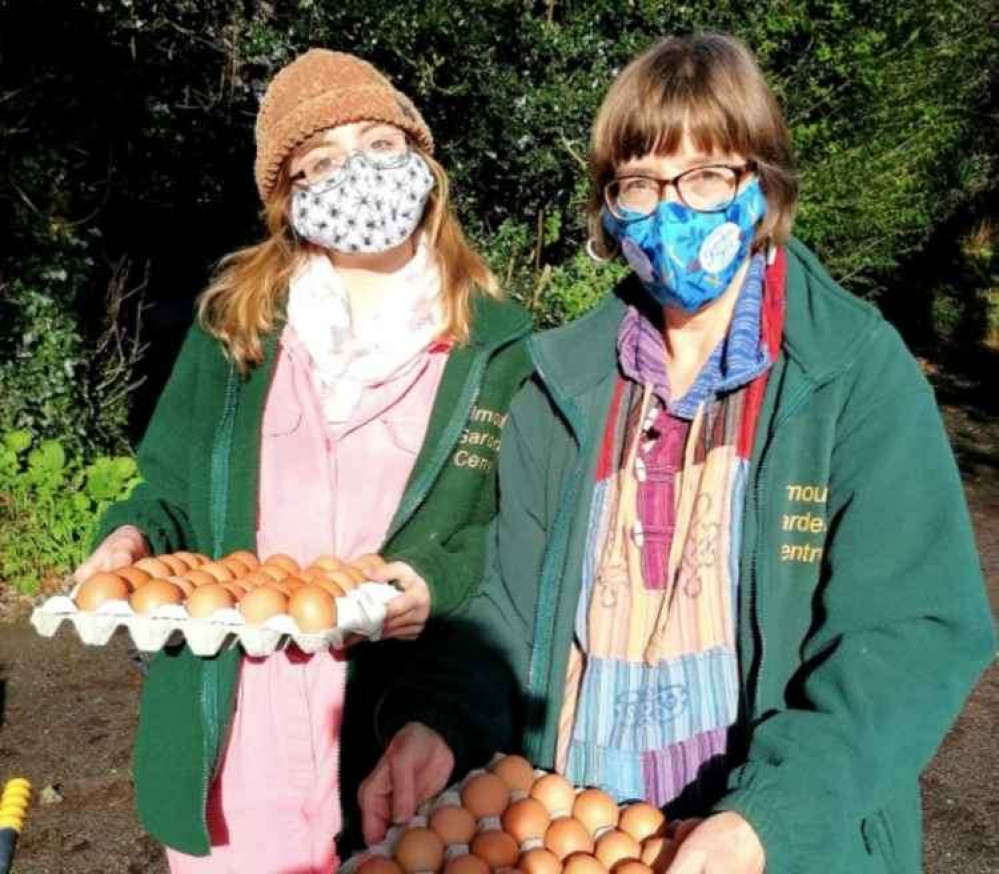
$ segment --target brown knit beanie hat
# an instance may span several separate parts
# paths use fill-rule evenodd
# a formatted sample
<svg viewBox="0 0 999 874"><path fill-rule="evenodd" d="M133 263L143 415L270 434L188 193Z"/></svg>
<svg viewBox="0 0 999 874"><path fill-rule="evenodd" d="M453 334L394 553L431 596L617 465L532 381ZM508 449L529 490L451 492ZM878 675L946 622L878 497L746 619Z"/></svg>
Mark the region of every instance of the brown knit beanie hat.
<svg viewBox="0 0 999 874"><path fill-rule="evenodd" d="M352 55L323 49L310 49L278 72L269 85L262 100L255 125L256 154L255 179L262 201L273 190L281 164L295 148L315 133L337 125L369 120L389 123L405 131L428 153L433 152L433 138L424 120L409 98L394 88L385 76L370 64Z"/></svg>

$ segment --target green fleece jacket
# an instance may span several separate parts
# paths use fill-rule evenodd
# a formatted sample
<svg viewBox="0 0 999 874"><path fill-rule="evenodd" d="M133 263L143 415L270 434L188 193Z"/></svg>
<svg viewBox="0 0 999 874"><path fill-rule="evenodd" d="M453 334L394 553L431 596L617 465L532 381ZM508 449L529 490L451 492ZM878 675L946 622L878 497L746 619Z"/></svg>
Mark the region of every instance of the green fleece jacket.
<svg viewBox="0 0 999 874"><path fill-rule="evenodd" d="M218 342L196 326L191 329L137 454L143 481L128 499L111 507L100 525L95 544L120 524L134 524L144 532L155 555L187 548L217 557L238 549L255 550L262 415L277 356L279 329L267 337L265 360L244 379L227 361ZM511 399L530 373L523 337L531 330L529 314L515 304L479 299L474 304L472 342L452 350L439 386L424 442L380 553L389 559L409 562L429 583L434 622L460 609L482 579L487 529L496 509L496 463L500 434ZM164 844L200 856L210 851L204 810L209 786L218 763L232 713L240 659L239 650L227 650L212 658L198 658L185 647L161 651L153 660L143 689L134 756L134 780L138 812L144 827ZM347 827L357 829L356 790L363 764L375 762L385 731L379 731L375 719L382 690L354 680L370 673L365 661L379 660L398 645L385 642L352 647L342 737L341 795Z"/></svg>
<svg viewBox="0 0 999 874"><path fill-rule="evenodd" d="M995 649L994 630L960 481L931 389L895 331L871 307L838 288L800 242L788 245L787 308L782 348L768 383L748 476L739 566L740 717L733 733L728 788L713 809L737 811L753 825L766 849L768 874L911 872L921 871L921 818L918 779ZM386 699L388 709L425 722L451 737L474 736L495 749L519 748L540 767L552 768L569 651L579 595L600 435L618 373L615 344L628 295L641 293L632 278L588 316L529 342L536 374L514 401L500 457L500 509L493 532L488 576L466 612L452 624L452 645L414 656Z"/></svg>

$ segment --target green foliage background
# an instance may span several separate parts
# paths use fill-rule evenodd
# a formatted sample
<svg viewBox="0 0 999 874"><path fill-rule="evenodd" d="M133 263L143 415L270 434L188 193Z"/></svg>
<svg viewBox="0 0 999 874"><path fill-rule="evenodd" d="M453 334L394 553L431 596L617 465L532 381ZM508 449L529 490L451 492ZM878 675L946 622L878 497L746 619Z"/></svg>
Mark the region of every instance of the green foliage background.
<svg viewBox="0 0 999 874"><path fill-rule="evenodd" d="M21 430L0 435L0 581L9 581L23 592L35 592L48 577L64 575L84 559L100 513L112 502L128 494L138 481L136 463L132 457L99 457L87 465L77 456L68 455L63 445L54 439L36 443L29 432Z"/></svg>
<svg viewBox="0 0 999 874"><path fill-rule="evenodd" d="M0 0L0 431L25 428L37 439L56 439L83 463L105 452L126 452L148 416L196 297L216 259L261 234L252 175L252 128L258 100L274 72L310 45L356 52L384 69L419 104L435 134L465 225L487 253L508 291L531 307L540 326L555 325L587 310L623 271L620 265L594 265L581 250L588 128L609 82L629 59L662 35L707 27L734 32L755 50L793 128L803 191L796 231L847 286L865 297L900 300L893 313L935 338L935 317L946 333L986 301L995 322L995 263L990 254L974 288L936 280L951 268L934 253L962 251L952 240L976 224L987 239L977 252L994 250L994 228L986 222L999 179L996 114L992 101L999 37L994 0L757 0L540 0L353 0L347 3L232 0ZM141 363L135 332L140 310L134 288L146 290L149 353ZM930 289L908 297L913 281Z"/></svg>

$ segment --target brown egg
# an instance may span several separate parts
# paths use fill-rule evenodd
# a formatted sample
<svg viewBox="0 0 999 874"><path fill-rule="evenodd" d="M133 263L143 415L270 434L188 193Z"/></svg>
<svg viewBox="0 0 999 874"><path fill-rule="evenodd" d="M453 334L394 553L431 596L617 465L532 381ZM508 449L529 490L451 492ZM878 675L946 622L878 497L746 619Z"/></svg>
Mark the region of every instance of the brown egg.
<svg viewBox="0 0 999 874"><path fill-rule="evenodd" d="M301 569L299 564L291 557L285 554L275 554L267 558L262 564L268 566L281 567L290 574L297 574Z"/></svg>
<svg viewBox="0 0 999 874"><path fill-rule="evenodd" d="M293 592L288 603L287 611L302 632L307 633L321 632L332 628L336 625L337 617L336 605L333 596L316 586L304 585Z"/></svg>
<svg viewBox="0 0 999 874"><path fill-rule="evenodd" d="M407 829L400 838L395 851L395 859L407 874L417 874L417 872L438 872L443 862L445 847L443 842L437 834L428 828L417 827Z"/></svg>
<svg viewBox="0 0 999 874"><path fill-rule="evenodd" d="M173 575L166 578L168 582L169 582L181 589L185 596L189 596L195 589L194 584L182 576L177 576Z"/></svg>
<svg viewBox="0 0 999 874"><path fill-rule="evenodd" d="M547 849L537 848L524 853L520 858L519 867L527 874L561 874L562 864L558 857Z"/></svg>
<svg viewBox="0 0 999 874"><path fill-rule="evenodd" d="M642 847L641 861L655 871L660 872L664 871L668 868L676 854L679 844L671 839L663 837L652 837L643 842Z"/></svg>
<svg viewBox="0 0 999 874"><path fill-rule="evenodd" d="M240 562L245 566L252 571L257 569L260 565L259 559L251 552L244 550L239 550L230 554L227 558L234 559Z"/></svg>
<svg viewBox="0 0 999 874"><path fill-rule="evenodd" d="M291 572L282 567L274 565L265 565L260 566L259 572L267 576L273 581L280 581L286 577L291 575Z"/></svg>
<svg viewBox="0 0 999 874"><path fill-rule="evenodd" d="M616 826L620 815L620 810L615 800L605 792L594 788L589 788L576 795L572 810L572 815L586 826L594 837L598 836L602 831Z"/></svg>
<svg viewBox="0 0 999 874"><path fill-rule="evenodd" d="M328 571L340 570L344 563L339 559L330 555L321 555L312 563L312 567Z"/></svg>
<svg viewBox="0 0 999 874"><path fill-rule="evenodd" d="M136 612L142 614L150 612L162 605L167 604L181 603L184 599L184 592L176 586L164 579L154 579L138 587L129 598L129 603Z"/></svg>
<svg viewBox="0 0 999 874"><path fill-rule="evenodd" d="M228 582L235 579L235 575L230 569L218 562L210 562L201 566L198 570L203 573L210 574L217 582Z"/></svg>
<svg viewBox="0 0 999 874"><path fill-rule="evenodd" d="M286 586L283 581L280 582L272 581L265 586L281 593L286 597L290 598L294 590L290 586Z"/></svg>
<svg viewBox="0 0 999 874"><path fill-rule="evenodd" d="M218 583L224 589L238 601L242 601L248 591L252 591L245 586L242 586L234 580L231 580L227 583Z"/></svg>
<svg viewBox="0 0 999 874"><path fill-rule="evenodd" d="M323 579L326 579L326 572L319 568L314 566L310 566L302 571L299 576L308 582L316 582Z"/></svg>
<svg viewBox="0 0 999 874"><path fill-rule="evenodd" d="M250 568L240 560L228 556L227 558L221 559L218 563L232 572L235 578L238 579L250 573Z"/></svg>
<svg viewBox="0 0 999 874"><path fill-rule="evenodd" d="M595 841L594 857L609 870L622 860L640 860L642 848L639 842L623 831L613 829L606 832Z"/></svg>
<svg viewBox="0 0 999 874"><path fill-rule="evenodd" d="M631 859L626 859L616 864L613 869L613 874L653 874L653 869L641 862Z"/></svg>
<svg viewBox="0 0 999 874"><path fill-rule="evenodd" d="M343 570L332 571L327 572L327 579L340 587L346 593L357 587L352 577Z"/></svg>
<svg viewBox="0 0 999 874"><path fill-rule="evenodd" d="M379 856L372 856L363 862L357 869L357 874L404 874L403 870L398 863L391 859Z"/></svg>
<svg viewBox="0 0 999 874"><path fill-rule="evenodd" d="M239 610L249 625L261 625L274 615L286 612L288 600L284 594L269 587L261 586L244 595L239 604Z"/></svg>
<svg viewBox="0 0 999 874"><path fill-rule="evenodd" d="M184 576L197 587L204 585L212 585L220 582L216 577L199 569L195 569L187 572Z"/></svg>
<svg viewBox="0 0 999 874"><path fill-rule="evenodd" d="M179 576L184 574L190 569L186 562L174 555L159 555L158 560L170 569L170 576Z"/></svg>
<svg viewBox="0 0 999 874"><path fill-rule="evenodd" d="M553 821L546 832L544 844L546 848L556 855L559 859L564 860L570 855L577 852L589 852L593 849L591 837L585 826L577 820L571 817L561 817Z"/></svg>
<svg viewBox="0 0 999 874"><path fill-rule="evenodd" d="M81 585L76 594L75 602L80 609L86 611L92 611L105 602L111 600L126 600L129 596L130 588L127 582L115 573L99 572L88 577Z"/></svg>
<svg viewBox="0 0 999 874"><path fill-rule="evenodd" d="M368 577L386 564L385 560L379 555L374 553L369 553L355 557L347 563Z"/></svg>
<svg viewBox="0 0 999 874"><path fill-rule="evenodd" d="M573 853L565 860L563 868L564 874L608 874L607 868L595 858L587 853Z"/></svg>
<svg viewBox="0 0 999 874"><path fill-rule="evenodd" d="M474 777L465 784L461 790L461 799L463 804L477 820L488 816L499 816L506 808L510 800L510 791L506 784L496 775L489 773L483 773Z"/></svg>
<svg viewBox="0 0 999 874"><path fill-rule="evenodd" d="M530 791L530 796L540 801L548 810L552 817L565 817L571 814L576 795L573 787L563 776L556 774L547 774L535 781Z"/></svg>
<svg viewBox="0 0 999 874"><path fill-rule="evenodd" d="M327 592L335 598L343 597L345 596L345 592L342 587L327 579L316 581L315 585Z"/></svg>
<svg viewBox="0 0 999 874"><path fill-rule="evenodd" d="M456 844L469 844L476 831L476 821L472 814L463 807L456 805L446 805L438 808L431 813L428 823L429 827L437 833L447 845Z"/></svg>
<svg viewBox="0 0 999 874"><path fill-rule="evenodd" d="M185 607L192 618L204 618L210 616L218 610L231 608L235 606L236 600L235 596L221 584L199 586L188 596Z"/></svg>
<svg viewBox="0 0 999 874"><path fill-rule="evenodd" d="M358 568L345 564L339 573L345 574L351 581L353 588L368 580L366 574L359 570Z"/></svg>
<svg viewBox="0 0 999 874"><path fill-rule="evenodd" d="M514 838L502 831L496 830L482 831L474 837L470 846L472 853L480 858L492 869L506 868L513 867L517 863L520 853L518 845Z"/></svg>
<svg viewBox="0 0 999 874"><path fill-rule="evenodd" d="M153 578L164 578L172 574L169 566L156 558L150 557L145 557L134 563L133 567L146 572Z"/></svg>
<svg viewBox="0 0 999 874"><path fill-rule="evenodd" d="M513 837L522 848L529 849L541 845L551 819L547 810L538 800L531 798L524 798L511 804L503 814L502 823L504 830Z"/></svg>
<svg viewBox="0 0 999 874"><path fill-rule="evenodd" d="M292 575L285 578L281 581L282 584L293 592L307 585L306 581L297 576Z"/></svg>
<svg viewBox="0 0 999 874"><path fill-rule="evenodd" d="M239 583L250 588L256 588L257 586L269 584L274 581L268 575L254 571L239 579Z"/></svg>
<svg viewBox="0 0 999 874"><path fill-rule="evenodd" d="M153 578L149 573L134 566L117 569L115 573L127 582L132 591L139 586L144 584Z"/></svg>
<svg viewBox="0 0 999 874"><path fill-rule="evenodd" d="M186 563L190 569L195 569L205 562L204 557L194 553L183 551L179 551L172 554L177 558Z"/></svg>
<svg viewBox="0 0 999 874"><path fill-rule="evenodd" d="M445 865L444 870L444 874L489 874L491 869L487 863L475 855L469 854L464 854L454 858Z"/></svg>
<svg viewBox="0 0 999 874"><path fill-rule="evenodd" d="M527 759L518 755L507 755L499 759L489 768L491 772L502 778L511 790L518 790L529 793L535 781L534 769Z"/></svg>
<svg viewBox="0 0 999 874"><path fill-rule="evenodd" d="M621 812L618 827L640 843L650 837L660 834L664 828L666 823L665 817L661 811L652 805L645 802L638 802L628 806Z"/></svg>

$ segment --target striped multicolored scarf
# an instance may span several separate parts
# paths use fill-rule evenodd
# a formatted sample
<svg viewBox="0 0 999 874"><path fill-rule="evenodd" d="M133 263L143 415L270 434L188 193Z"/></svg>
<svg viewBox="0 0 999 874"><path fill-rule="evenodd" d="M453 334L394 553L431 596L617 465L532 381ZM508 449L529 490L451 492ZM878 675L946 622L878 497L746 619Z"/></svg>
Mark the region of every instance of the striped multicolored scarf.
<svg viewBox="0 0 999 874"><path fill-rule="evenodd" d="M724 774L727 730L737 717L738 677L735 632L741 517L749 459L770 365L777 356L783 325L784 259L780 251L768 268L762 255L754 257L734 310L729 332L684 398L670 400L661 332L643 314L631 309L622 326L618 349L622 370L605 426L590 519L583 582L559 728L557 768L577 784L600 786L620 800L642 798L682 814L696 809L717 791Z"/></svg>

